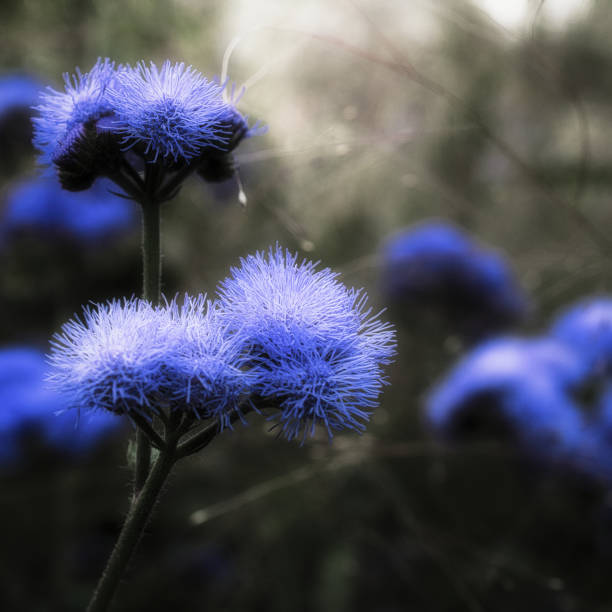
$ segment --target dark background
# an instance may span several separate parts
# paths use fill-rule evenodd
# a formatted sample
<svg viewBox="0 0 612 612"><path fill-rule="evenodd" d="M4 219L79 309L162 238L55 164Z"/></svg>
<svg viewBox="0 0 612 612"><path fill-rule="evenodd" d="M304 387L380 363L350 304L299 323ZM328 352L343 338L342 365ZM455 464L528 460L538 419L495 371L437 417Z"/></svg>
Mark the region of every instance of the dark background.
<svg viewBox="0 0 612 612"><path fill-rule="evenodd" d="M610 192L612 113L612 5L586 1L566 19L554 18L554 2L527 2L523 21L503 26L475 5L460 1L347 1L109 2L13 0L0 4L0 65L5 73L24 72L60 87L61 72L90 68L100 55L120 62L182 60L210 76L220 73L224 52L236 35L241 37L228 64L231 79L250 85L238 107L269 126L268 134L243 142L237 152L249 205L239 207L235 181L213 187L194 178L164 210L164 292L211 293L239 257L277 242L342 272L346 284L366 287L374 307L388 306L380 288L380 247L391 231L430 218L446 218L507 255L535 307L521 334L539 333L557 310L580 297L609 292L612 251ZM253 416L248 427L223 434L206 452L177 466L116 601L116 610L390 611L602 611L612 609L612 500L603 484L532 466L507 448L487 442L446 450L422 426L422 398L465 348L452 329L391 306L386 315L398 325L399 357L389 371L391 381L365 435L338 435L331 445L323 434L301 446L277 438L266 422ZM2 468L0 490L0 606L3 610L62 611L83 610L122 523L131 486L126 454L129 428L78 462L57 450L30 448L19 465ZM76 246L58 241L18 241L0 255L0 342L7 346L25 342L46 348L48 339L83 303L140 292L139 234L137 229L103 245ZM33 150L2 163L0 195L3 199L15 181L37 173Z"/></svg>

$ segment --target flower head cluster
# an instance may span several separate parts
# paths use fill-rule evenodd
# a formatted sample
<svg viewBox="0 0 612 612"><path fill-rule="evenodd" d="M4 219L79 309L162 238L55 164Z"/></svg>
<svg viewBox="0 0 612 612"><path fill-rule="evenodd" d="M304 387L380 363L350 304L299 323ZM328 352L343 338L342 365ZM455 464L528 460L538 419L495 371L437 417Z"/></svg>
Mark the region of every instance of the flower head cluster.
<svg viewBox="0 0 612 612"><path fill-rule="evenodd" d="M84 320L71 320L54 340L51 360L53 371L50 381L63 392L71 406L150 416L162 409L187 410L199 418L217 418L224 427L243 406L276 408L283 433L290 439L311 434L319 423L330 432L346 428L362 430L385 381L381 366L389 362L395 349L393 331L365 308L365 296L342 285L330 270L319 270L310 262L298 263L297 257L277 247L266 255L261 253L246 259L221 286L219 300L211 303L201 296L154 307L140 299L115 302L85 311Z"/></svg>
<svg viewBox="0 0 612 612"><path fill-rule="evenodd" d="M520 321L528 310L526 298L517 283L507 263L498 253L475 244L470 238L452 225L434 222L399 232L388 241L383 250L383 282L385 291L391 299L401 305L431 307L444 314L466 334L477 336L497 330Z"/></svg>
<svg viewBox="0 0 612 612"><path fill-rule="evenodd" d="M247 123L234 108L223 100L223 86L214 81L209 81L194 69L183 64L165 61L160 70L152 61L148 66L143 62L118 74L118 87L111 90L110 95L117 118L117 129L125 138L128 143L137 143L144 148L144 152L155 160L159 157L173 161L188 160L198 156L207 148L229 151L235 133L245 136L248 131Z"/></svg>
<svg viewBox="0 0 612 612"><path fill-rule="evenodd" d="M4 464L18 460L23 451L23 442L28 434L35 434L43 443L69 452L80 453L91 447L100 439L118 429L120 421L109 414L92 414L76 420L74 413L66 412L63 397L46 387L44 380L48 370L44 354L35 348L18 346L0 349L0 461Z"/></svg>
<svg viewBox="0 0 612 612"><path fill-rule="evenodd" d="M35 107L39 114L34 119L34 144L41 152L41 163L55 165L63 185L66 189L78 191L90 187L98 175L111 172L116 167L119 148L108 133L99 134L98 123L114 113L108 98L108 94L117 74L114 63L107 58L98 60L90 72L82 73L78 68L76 75L64 74L65 87L63 92L50 88L41 95L41 104Z"/></svg>
<svg viewBox="0 0 612 612"><path fill-rule="evenodd" d="M0 218L0 235L6 240L25 232L34 232L38 235L63 236L90 244L92 240L99 239L125 231L134 227L135 219L134 211L130 203L109 193L109 182L99 181L90 191L83 193L73 193L64 191L55 180L44 177L18 183L7 194L5 205Z"/></svg>
<svg viewBox="0 0 612 612"><path fill-rule="evenodd" d="M87 409L111 411L120 414L139 414L148 417L163 407L184 406L194 411L197 416L207 417L229 412L236 407L242 395L245 377L240 370L240 354L231 341L226 341L216 323L216 309L202 296L194 299L187 298L181 307L174 301L163 306L153 307L148 302L137 299L117 301L85 310L83 320L76 319L68 322L54 339L51 360L53 371L49 379L53 386L62 391L70 405Z"/></svg>
<svg viewBox="0 0 612 612"><path fill-rule="evenodd" d="M175 170L192 163L209 180L221 180L232 175L234 168L229 155L242 139L261 131L255 126L249 128L247 121L236 109L233 98L228 101L224 99L225 84L208 80L189 65L167 61L159 68L153 63L117 67L108 59L99 59L90 72L65 77L65 92L51 90L43 95L42 102L36 109L40 115L34 119L35 129L34 143L41 150L43 163L55 165L65 188L75 190L87 189L98 175L114 176L126 162L127 150L149 163L161 163L166 169Z"/></svg>
<svg viewBox="0 0 612 612"><path fill-rule="evenodd" d="M361 292L346 288L329 269L316 270L316 264L306 261L298 262L297 256L278 248L243 259L241 267L232 270L232 276L223 282L220 289L220 305L229 326L240 338L251 355L256 380L254 385L255 393L271 403L281 405L279 418L284 433L289 439L313 433L316 424L323 424L331 435L331 431L345 428L362 430L371 408L375 406L385 380L381 369L391 358L394 352L394 332L366 307L366 297Z"/></svg>
<svg viewBox="0 0 612 612"><path fill-rule="evenodd" d="M566 311L552 324L550 336L531 340L508 338L493 340L478 347L465 357L431 393L427 402L427 420L432 427L446 438L459 439L472 435L509 436L527 449L530 454L560 462L583 474L610 482L612 478L612 344L610 333L612 322L612 301L607 298L596 298L581 302Z"/></svg>

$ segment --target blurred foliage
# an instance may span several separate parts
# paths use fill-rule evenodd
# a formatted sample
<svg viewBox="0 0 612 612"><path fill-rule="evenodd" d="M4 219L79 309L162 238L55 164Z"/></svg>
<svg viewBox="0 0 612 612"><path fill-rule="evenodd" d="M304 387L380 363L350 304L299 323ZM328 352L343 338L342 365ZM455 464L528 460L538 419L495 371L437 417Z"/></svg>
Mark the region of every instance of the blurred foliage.
<svg viewBox="0 0 612 612"><path fill-rule="evenodd" d="M612 209L608 203L612 178L609 139L612 86L612 10L606 2L587 3L578 17L555 29L536 10L522 29L508 32L467 2L322 2L212 2L129 0L124 2L12 0L0 4L0 65L5 72L26 72L58 86L62 72L89 68L100 55L122 61L181 59L209 75L220 72L223 53L233 36L244 35L230 62L229 75L238 83L251 81L239 108L270 126L269 134L243 143L238 156L249 203L245 212L237 203L237 184L207 185L194 179L164 211L164 291L169 295L185 291L211 293L238 257L278 241L343 272L347 283L367 287L376 308L385 304L378 290L379 246L397 228L431 217L448 218L508 256L538 307L525 331L540 331L557 309L581 296L609 291ZM400 355L390 372L391 383L366 435L313 440L301 447L276 438L261 417L220 437L202 456L179 465L117 598L115 610L359 610L604 612L612 595L606 571L612 557L612 507L606 487L538 469L491 443L449 451L436 446L421 426L421 397L463 350L453 331L434 319L405 318L390 310L398 325ZM3 471L1 515L3 549L0 602L2 610L61 611L83 610L126 512L129 477L123 439L78 465L37 448L17 471ZM81 252L73 245L23 241L0 253L1 341L42 343L84 302L140 293L137 234L96 252ZM30 151L16 174L0 186L0 197L18 178L37 171Z"/></svg>

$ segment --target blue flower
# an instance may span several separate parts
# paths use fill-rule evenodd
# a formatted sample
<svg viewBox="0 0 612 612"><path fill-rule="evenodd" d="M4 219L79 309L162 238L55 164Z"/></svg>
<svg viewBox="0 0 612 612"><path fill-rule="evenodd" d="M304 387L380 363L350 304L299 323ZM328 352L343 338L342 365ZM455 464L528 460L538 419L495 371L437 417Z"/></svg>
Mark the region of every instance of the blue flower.
<svg viewBox="0 0 612 612"><path fill-rule="evenodd" d="M99 58L93 68L86 74L77 69L76 75L64 74L65 87L63 93L49 87L41 96L42 103L34 108L38 111L38 116L33 119L34 129L34 144L41 152L41 163L49 165L62 158L81 136L85 126L111 114L113 110L108 97L109 88L116 75L115 63L106 58Z"/></svg>
<svg viewBox="0 0 612 612"><path fill-rule="evenodd" d="M331 437L333 430L349 429L362 430L385 382L381 366L390 361L395 349L394 332L366 307L366 296L361 292L346 288L329 269L316 270L316 264L306 261L298 262L297 256L278 248L242 259L241 268L232 268L232 276L222 283L219 290L220 306L230 329L241 339L251 359L251 367L257 378L254 387L255 393L274 406L280 407L280 414L273 415L281 424L283 433L290 439L312 435L317 424L323 424Z"/></svg>
<svg viewBox="0 0 612 612"><path fill-rule="evenodd" d="M585 423L578 406L571 397L571 391L583 381L585 371L581 358L562 344L552 339L525 340L505 338L485 343L466 356L430 394L427 401L427 420L435 430L452 439L475 434L500 435L505 438L509 437L525 447L531 453L557 459L570 457L581 444Z"/></svg>
<svg viewBox="0 0 612 612"><path fill-rule="evenodd" d="M185 296L182 306L175 299L162 310L168 326L172 330L175 347L168 366L171 373L171 379L168 385L168 394L174 407L179 408L186 407L194 413L197 418L218 418L222 428L230 425L230 417L233 411L241 411L241 403L248 400L251 390L252 374L245 370L249 356L244 354L240 339L228 333L223 319L216 304L206 300L201 294L195 298Z"/></svg>
<svg viewBox="0 0 612 612"><path fill-rule="evenodd" d="M226 153L232 150L242 138L250 135L246 120L235 108L232 102L225 102L222 97L224 86L215 81L209 81L193 68L182 63L173 64L166 60L160 69L152 62L148 66L142 62L121 72L117 79L117 86L109 93L117 116L116 129L124 138L127 145L140 147L154 162L160 158L167 161L188 161L211 149Z"/></svg>
<svg viewBox="0 0 612 612"><path fill-rule="evenodd" d="M30 114L30 108L37 100L39 93L43 86L39 81L28 76L14 75L0 77L0 122L4 121L6 117L10 116L13 112L23 112L28 115Z"/></svg>
<svg viewBox="0 0 612 612"><path fill-rule="evenodd" d="M593 374L612 374L612 298L601 297L585 300L566 310L556 319L551 328L551 335L557 338L579 353L587 363Z"/></svg>
<svg viewBox="0 0 612 612"><path fill-rule="evenodd" d="M433 307L445 314L468 335L478 335L502 328L520 321L528 310L527 300L517 283L506 261L496 252L480 247L458 229L446 223L432 222L418 227L403 230L389 239L383 249L383 283L385 291L390 298L400 304Z"/></svg>
<svg viewBox="0 0 612 612"><path fill-rule="evenodd" d="M109 193L110 182L99 180L90 191L82 193L72 193L62 189L56 179L39 178L17 184L9 191L0 220L0 235L6 239L26 231L47 235L61 235L73 238L87 244L96 239L99 239L134 228L137 213L133 208L133 204Z"/></svg>
<svg viewBox="0 0 612 612"><path fill-rule="evenodd" d="M31 77L18 75L0 77L0 141L2 145L0 152L0 158L2 165L0 172L12 175L24 157L29 154L32 134L31 115L31 108L38 96L39 91L43 87L41 83Z"/></svg>
<svg viewBox="0 0 612 612"><path fill-rule="evenodd" d="M62 397L47 387L44 380L48 370L44 354L35 348L25 347L0 348L0 462L4 463L17 461L23 452L22 441L27 434L35 433L43 442L62 451L72 453L82 453L88 450L100 439L117 430L119 422L110 415L96 414L87 418L77 419L75 415L64 412L65 407Z"/></svg>
<svg viewBox="0 0 612 612"><path fill-rule="evenodd" d="M50 384L63 394L70 407L92 410L104 410L120 414L138 414L149 418L163 407L180 410L190 410L200 418L219 417L223 425L229 424L229 412L237 408L244 395L247 377L241 370L243 359L240 346L226 337L215 307L201 297L187 298L180 308L175 301L155 308L143 300L114 301L85 310L83 320L75 319L65 324L52 343Z"/></svg>

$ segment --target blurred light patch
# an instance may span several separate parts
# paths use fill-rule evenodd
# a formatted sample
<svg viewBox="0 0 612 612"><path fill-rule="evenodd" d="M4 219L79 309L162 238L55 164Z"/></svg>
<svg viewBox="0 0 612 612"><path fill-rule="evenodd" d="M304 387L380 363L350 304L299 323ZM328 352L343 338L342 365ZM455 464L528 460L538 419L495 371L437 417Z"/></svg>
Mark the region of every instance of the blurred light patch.
<svg viewBox="0 0 612 612"><path fill-rule="evenodd" d="M496 22L509 29L517 29L528 24L528 20L541 17L556 27L562 26L571 19L575 18L588 7L590 3L584 0L537 0L533 3L529 0L477 0L477 4L481 6Z"/></svg>

